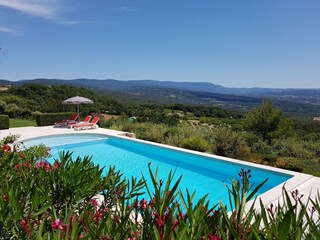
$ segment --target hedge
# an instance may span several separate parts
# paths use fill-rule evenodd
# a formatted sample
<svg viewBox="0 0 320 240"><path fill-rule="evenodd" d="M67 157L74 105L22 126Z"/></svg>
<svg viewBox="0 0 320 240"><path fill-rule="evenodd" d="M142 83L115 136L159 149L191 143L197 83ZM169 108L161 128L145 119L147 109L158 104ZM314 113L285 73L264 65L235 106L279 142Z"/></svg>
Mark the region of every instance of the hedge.
<svg viewBox="0 0 320 240"><path fill-rule="evenodd" d="M35 119L38 126L44 126L53 125L55 122L60 121L64 119L70 119L74 113L75 112L65 112L63 113L36 113L35 115Z"/></svg>
<svg viewBox="0 0 320 240"><path fill-rule="evenodd" d="M0 127L1 131L3 129L9 129L9 116L7 115L0 115Z"/></svg>

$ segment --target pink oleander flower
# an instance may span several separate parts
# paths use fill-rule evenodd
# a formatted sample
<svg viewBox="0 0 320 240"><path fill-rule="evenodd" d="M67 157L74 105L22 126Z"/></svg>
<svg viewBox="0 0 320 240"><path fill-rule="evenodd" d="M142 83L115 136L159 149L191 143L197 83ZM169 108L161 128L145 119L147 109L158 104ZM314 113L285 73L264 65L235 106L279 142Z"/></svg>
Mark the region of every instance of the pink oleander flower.
<svg viewBox="0 0 320 240"><path fill-rule="evenodd" d="M7 202L9 201L8 195L4 195L4 201Z"/></svg>
<svg viewBox="0 0 320 240"><path fill-rule="evenodd" d="M135 232L131 230L130 232L131 236L131 238L129 236L128 240L130 239L134 240L135 238L136 240L135 236L138 235L136 236L141 237L141 233L142 235L141 230L139 230L136 232Z"/></svg>
<svg viewBox="0 0 320 240"><path fill-rule="evenodd" d="M145 210L146 209L148 205L148 201L143 199L139 202L139 207L141 210Z"/></svg>
<svg viewBox="0 0 320 240"><path fill-rule="evenodd" d="M49 163L45 162L40 162L36 164L36 169L37 169L41 168L45 170L45 172L51 172L51 167Z"/></svg>
<svg viewBox="0 0 320 240"><path fill-rule="evenodd" d="M44 166L44 162L39 162L41 163L37 163L35 167L37 169L42 168Z"/></svg>
<svg viewBox="0 0 320 240"><path fill-rule="evenodd" d="M23 167L29 169L33 168L31 167L33 166L29 163L25 162L24 164L23 162Z"/></svg>
<svg viewBox="0 0 320 240"><path fill-rule="evenodd" d="M25 219L21 219L20 222L20 224L23 228L28 225L28 221Z"/></svg>
<svg viewBox="0 0 320 240"><path fill-rule="evenodd" d="M218 236L211 234L209 234L208 239L211 240L219 240L220 238Z"/></svg>
<svg viewBox="0 0 320 240"><path fill-rule="evenodd" d="M11 147L9 145L5 145L2 147L2 151L7 154L10 153L11 153Z"/></svg>
<svg viewBox="0 0 320 240"><path fill-rule="evenodd" d="M157 228L159 229L163 227L165 225L166 221L167 220L165 215L163 213L162 215L158 216L160 215L156 216L155 223Z"/></svg>
<svg viewBox="0 0 320 240"><path fill-rule="evenodd" d="M176 219L172 221L172 223L171 230L174 231L175 231L175 230L178 225L179 221Z"/></svg>
<svg viewBox="0 0 320 240"><path fill-rule="evenodd" d="M73 223L76 218L73 214L70 219L71 224L72 223L72 221Z"/></svg>
<svg viewBox="0 0 320 240"><path fill-rule="evenodd" d="M154 206L155 201L156 203L156 198L153 198L153 199L149 201L149 205L152 206Z"/></svg>
<svg viewBox="0 0 320 240"><path fill-rule="evenodd" d="M51 169L50 164L46 163L44 167L45 171L47 172L51 172Z"/></svg>
<svg viewBox="0 0 320 240"><path fill-rule="evenodd" d="M102 212L98 210L94 215L93 219L91 219L95 222L98 222L102 220L103 218L103 213Z"/></svg>
<svg viewBox="0 0 320 240"><path fill-rule="evenodd" d="M112 220L114 224L116 224L120 222L120 217L118 216L113 216Z"/></svg>
<svg viewBox="0 0 320 240"><path fill-rule="evenodd" d="M98 202L94 199L90 199L90 204L91 204L96 207L98 207Z"/></svg>
<svg viewBox="0 0 320 240"><path fill-rule="evenodd" d="M53 169L56 170L61 167L61 162L55 161L53 165Z"/></svg>
<svg viewBox="0 0 320 240"><path fill-rule="evenodd" d="M32 233L29 226L29 221L26 219L21 219L20 222L20 224L24 231L26 231L29 236L30 239L32 239Z"/></svg>
<svg viewBox="0 0 320 240"><path fill-rule="evenodd" d="M61 220L60 219L56 219L51 225L52 228L58 230L63 230L64 228Z"/></svg>

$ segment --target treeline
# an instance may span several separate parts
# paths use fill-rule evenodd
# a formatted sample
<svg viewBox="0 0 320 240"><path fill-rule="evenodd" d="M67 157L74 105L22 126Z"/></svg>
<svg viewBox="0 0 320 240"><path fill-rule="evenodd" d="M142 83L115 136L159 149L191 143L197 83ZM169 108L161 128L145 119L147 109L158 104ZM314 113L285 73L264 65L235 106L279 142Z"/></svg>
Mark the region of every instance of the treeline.
<svg viewBox="0 0 320 240"><path fill-rule="evenodd" d="M43 112L55 112L74 111L76 107L68 105L63 105L62 101L70 97L78 95L87 97L93 100L94 104L83 106L81 109L85 115L90 112L100 112L109 109L115 112L119 111L123 108L119 102L107 96L99 96L91 91L84 88L77 88L66 85L56 86L46 86L38 84L26 84L18 87L11 87L8 91L0 93L0 112L8 115L11 117L24 117L26 118L31 116L32 112L38 111Z"/></svg>
<svg viewBox="0 0 320 240"><path fill-rule="evenodd" d="M165 123L171 125L177 124L179 119L188 113L191 113L195 116L216 117L225 118L232 117L236 118L240 116L234 112L211 106L195 106L178 104L168 105L152 104L154 105L122 103L111 97L103 95L98 95L88 89L82 88L78 88L67 85L53 86L46 86L38 84L26 84L21 86L11 88L7 91L0 93L0 114L6 114L12 117L19 117L26 118L31 116L32 112L38 111L43 112L55 112L74 111L76 107L61 104L63 100L77 95L87 97L95 102L90 105L83 105L80 109L83 115L88 114L92 112L114 114L118 115L123 114L129 117L136 117L143 122L147 121L157 123ZM180 111L184 114L176 114L175 111ZM167 111L172 109L172 113Z"/></svg>

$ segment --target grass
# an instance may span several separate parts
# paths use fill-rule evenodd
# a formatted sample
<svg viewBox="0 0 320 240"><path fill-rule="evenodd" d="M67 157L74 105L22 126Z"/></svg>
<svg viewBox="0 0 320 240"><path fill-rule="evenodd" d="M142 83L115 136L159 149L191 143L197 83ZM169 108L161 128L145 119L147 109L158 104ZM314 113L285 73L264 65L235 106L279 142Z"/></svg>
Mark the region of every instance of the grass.
<svg viewBox="0 0 320 240"><path fill-rule="evenodd" d="M35 121L34 120L18 119L9 119L9 127L11 128L22 127L31 126L35 126L37 125Z"/></svg>

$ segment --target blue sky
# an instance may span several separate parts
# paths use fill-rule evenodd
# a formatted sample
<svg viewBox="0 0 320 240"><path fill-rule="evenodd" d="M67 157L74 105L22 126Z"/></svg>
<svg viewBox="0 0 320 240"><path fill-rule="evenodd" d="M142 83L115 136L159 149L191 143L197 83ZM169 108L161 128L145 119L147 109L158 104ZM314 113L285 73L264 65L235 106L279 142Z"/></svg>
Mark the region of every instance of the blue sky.
<svg viewBox="0 0 320 240"><path fill-rule="evenodd" d="M64 79L85 78L130 80L135 79L147 79L177 81L203 81L230 87L267 87L320 88L320 0L314 0L169 0L0 0L0 79L14 80L38 78L60 78Z"/></svg>

